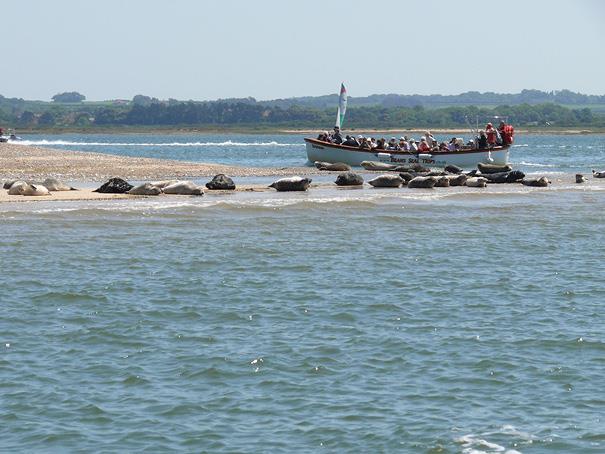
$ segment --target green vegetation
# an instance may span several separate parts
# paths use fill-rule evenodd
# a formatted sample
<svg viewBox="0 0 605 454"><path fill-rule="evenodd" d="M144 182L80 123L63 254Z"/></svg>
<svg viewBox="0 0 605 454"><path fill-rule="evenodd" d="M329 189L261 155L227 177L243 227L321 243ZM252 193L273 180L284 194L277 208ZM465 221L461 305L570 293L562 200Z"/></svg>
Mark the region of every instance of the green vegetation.
<svg viewBox="0 0 605 454"><path fill-rule="evenodd" d="M77 92L64 92L55 95L51 98L54 102L69 103L78 103L83 101L87 98L85 96Z"/></svg>
<svg viewBox="0 0 605 454"><path fill-rule="evenodd" d="M315 106L309 105L312 98L295 98L301 103L283 104L280 100L258 102L252 98L223 100L208 102L180 101L172 99L164 101L138 94L132 101L120 100L101 102L58 102L26 101L21 99L0 97L0 124L7 127L16 127L20 129L77 129L96 130L114 128L181 128L247 129L262 130L281 128L303 128L324 129L334 122L335 107L327 105ZM345 122L347 128L407 128L420 127L443 128L465 128L478 117L482 122L495 116L506 117L507 121L518 127L566 128L605 128L605 114L591 106L600 106L587 101L599 101L603 97L575 94L565 91L550 94L533 90L524 90L520 95L482 94L471 92L457 96L465 100L482 99L490 106L460 105L445 107L426 106L421 103L410 106L397 105L393 96L408 99L402 95L373 95L382 99L379 104L361 105L350 103ZM557 97L568 102L583 101L576 107L567 107L554 102L510 104L499 104L495 98L520 96L540 101L545 95ZM68 99L85 98L78 93L62 93L60 99ZM431 99L453 98L439 95L431 95Z"/></svg>

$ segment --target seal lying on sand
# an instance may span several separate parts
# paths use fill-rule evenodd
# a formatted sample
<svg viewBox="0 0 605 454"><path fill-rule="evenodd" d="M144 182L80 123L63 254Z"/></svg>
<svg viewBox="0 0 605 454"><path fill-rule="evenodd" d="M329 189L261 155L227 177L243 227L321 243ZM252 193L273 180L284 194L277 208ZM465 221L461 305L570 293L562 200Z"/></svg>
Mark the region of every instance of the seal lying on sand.
<svg viewBox="0 0 605 454"><path fill-rule="evenodd" d="M127 194L134 195L151 195L155 196L160 194L164 191L154 184L148 183L144 183L144 184L134 187L127 192Z"/></svg>
<svg viewBox="0 0 605 454"><path fill-rule="evenodd" d="M309 187L313 179L307 178L302 178L299 176L295 176L293 177L280 179L268 186L281 192L288 191L306 191Z"/></svg>
<svg viewBox="0 0 605 454"><path fill-rule="evenodd" d="M499 173L504 172L508 172L512 170L512 166L508 165L509 164L504 165L490 164L479 163L477 166L479 171L483 174Z"/></svg>
<svg viewBox="0 0 605 454"><path fill-rule="evenodd" d="M342 171L342 172L351 170L351 166L347 164L339 162L335 163L332 163L316 161L314 164L315 165L317 169L324 171Z"/></svg>
<svg viewBox="0 0 605 454"><path fill-rule="evenodd" d="M472 178L468 178L466 182L466 186L471 187L478 187L482 188L487 186L487 179L483 177L470 177Z"/></svg>
<svg viewBox="0 0 605 454"><path fill-rule="evenodd" d="M526 176L522 171L514 170L513 171L496 173L490 174L485 174L481 176L487 180L492 183L512 183L520 181Z"/></svg>
<svg viewBox="0 0 605 454"><path fill-rule="evenodd" d="M181 181L171 185L167 186L162 189L165 194L190 195L195 195L200 196L204 194L203 188L189 181Z"/></svg>
<svg viewBox="0 0 605 454"><path fill-rule="evenodd" d="M605 178L605 171L595 171L593 168L592 173L594 178Z"/></svg>
<svg viewBox="0 0 605 454"><path fill-rule="evenodd" d="M49 191L45 186L41 185L36 185L25 183L27 182L19 181L13 184L9 190L8 194L11 195L36 196L46 196L51 195Z"/></svg>
<svg viewBox="0 0 605 454"><path fill-rule="evenodd" d="M526 186L539 187L547 187L550 182L546 177L539 177L541 178L525 179L522 180L522 184Z"/></svg>
<svg viewBox="0 0 605 454"><path fill-rule="evenodd" d="M94 190L93 192L104 193L108 193L121 194L125 193L134 187L126 181L120 178L112 178L109 180L100 187Z"/></svg>
<svg viewBox="0 0 605 454"><path fill-rule="evenodd" d="M3 187L3 188L9 190L14 184L18 182L22 182L24 180L11 180L4 182Z"/></svg>
<svg viewBox="0 0 605 454"><path fill-rule="evenodd" d="M372 161L362 161L360 165L365 169L367 170L374 171L386 171L395 170L398 166L391 164L382 162Z"/></svg>
<svg viewBox="0 0 605 454"><path fill-rule="evenodd" d="M449 187L450 185L450 179L446 176L438 176L435 185L435 187Z"/></svg>
<svg viewBox="0 0 605 454"><path fill-rule="evenodd" d="M407 172L402 172L398 174L403 180L405 185L416 176L415 173Z"/></svg>
<svg viewBox="0 0 605 454"><path fill-rule="evenodd" d="M375 187L397 188L401 186L404 180L398 175L392 174L384 174L386 175L381 175L367 182L372 186Z"/></svg>
<svg viewBox="0 0 605 454"><path fill-rule="evenodd" d="M210 182L206 183L206 188L213 190L235 190L236 186L232 179L224 174L216 174Z"/></svg>
<svg viewBox="0 0 605 454"><path fill-rule="evenodd" d="M452 164L445 166L444 171L446 172L454 174L461 174L463 170L459 167L455 165L450 165Z"/></svg>
<svg viewBox="0 0 605 454"><path fill-rule="evenodd" d="M586 179L582 174L576 174L575 177L575 182L578 183L583 183L587 180Z"/></svg>
<svg viewBox="0 0 605 454"><path fill-rule="evenodd" d="M463 186L465 185L468 178L466 175L462 174L458 175L450 175L445 177L449 179L449 185L452 186Z"/></svg>
<svg viewBox="0 0 605 454"><path fill-rule="evenodd" d="M76 189L55 178L50 177L45 179L41 184L46 187L49 191L67 191L76 190Z"/></svg>
<svg viewBox="0 0 605 454"><path fill-rule="evenodd" d="M433 188L437 182L437 178L432 176L425 177L417 176L408 182L408 188Z"/></svg>
<svg viewBox="0 0 605 454"><path fill-rule="evenodd" d="M158 181L150 183L149 184L156 187L160 189L164 189L163 188L180 182L177 180L165 180L163 181Z"/></svg>
<svg viewBox="0 0 605 454"><path fill-rule="evenodd" d="M353 172L346 172L339 174L334 183L339 186L356 186L363 185L364 180L362 176Z"/></svg>

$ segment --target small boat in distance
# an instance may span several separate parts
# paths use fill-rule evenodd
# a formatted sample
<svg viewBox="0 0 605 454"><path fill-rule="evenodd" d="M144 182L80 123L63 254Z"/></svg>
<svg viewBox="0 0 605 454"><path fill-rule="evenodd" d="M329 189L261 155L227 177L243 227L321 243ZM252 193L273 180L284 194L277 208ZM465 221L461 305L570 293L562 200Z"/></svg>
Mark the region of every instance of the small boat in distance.
<svg viewBox="0 0 605 454"><path fill-rule="evenodd" d="M436 167L444 167L448 165L455 165L461 167L476 167L477 163L508 164L510 145L497 146L490 149L477 149L469 147L464 147L455 151L441 151L419 152L399 150L395 151L371 149L371 150L325 142L311 138L305 138L307 155L308 159L311 163L318 161L334 163L340 162L355 166L360 166L362 161L377 161L400 164L412 164L416 163Z"/></svg>

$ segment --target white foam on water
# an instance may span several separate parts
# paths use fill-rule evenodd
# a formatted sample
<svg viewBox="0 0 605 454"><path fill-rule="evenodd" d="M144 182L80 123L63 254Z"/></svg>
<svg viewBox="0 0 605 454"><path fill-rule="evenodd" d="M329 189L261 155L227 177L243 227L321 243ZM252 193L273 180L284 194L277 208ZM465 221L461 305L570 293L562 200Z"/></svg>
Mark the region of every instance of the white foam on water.
<svg viewBox="0 0 605 454"><path fill-rule="evenodd" d="M507 449L503 446L496 443L490 442L476 435L468 434L454 440L462 445L462 452L465 454L494 454L498 453L509 454L522 454L521 452L513 449Z"/></svg>
<svg viewBox="0 0 605 454"><path fill-rule="evenodd" d="M141 142L137 143L133 142L89 142L58 140L23 140L15 143L23 145L54 146L109 146L132 147L303 147L306 145L302 143L290 144L292 143L279 143L274 141L268 142L235 142L230 140L222 142Z"/></svg>
<svg viewBox="0 0 605 454"><path fill-rule="evenodd" d="M511 163L517 165L522 165L532 167L557 167L557 165L551 164L536 163L530 162L522 161L518 163Z"/></svg>

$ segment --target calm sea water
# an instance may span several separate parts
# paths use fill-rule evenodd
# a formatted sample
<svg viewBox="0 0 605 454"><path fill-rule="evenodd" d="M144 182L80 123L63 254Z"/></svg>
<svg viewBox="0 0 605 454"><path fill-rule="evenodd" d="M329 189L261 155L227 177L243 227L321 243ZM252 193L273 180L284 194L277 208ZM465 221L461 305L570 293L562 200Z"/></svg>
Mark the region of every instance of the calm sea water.
<svg viewBox="0 0 605 454"><path fill-rule="evenodd" d="M605 187L590 179L588 184L557 189L459 193L443 191L314 189L305 194L260 193L104 202L44 202L0 205L0 254L4 264L0 279L0 452L176 451L201 452L603 453L605 449L605 284L603 263ZM580 162L604 168L603 136L563 137L569 148L559 148L560 137L521 138L529 144L513 151L513 159L549 172L568 171ZM245 153L290 156L286 165L302 164L304 148L256 145L222 151L232 162L280 165L277 158L255 159ZM223 148L208 146L171 153L197 153L203 162ZM143 146L119 145L111 152L153 154ZM254 137L253 141L296 143L295 137Z"/></svg>

